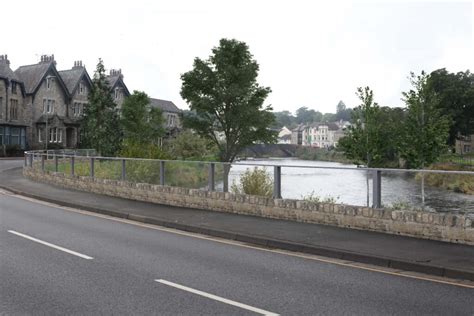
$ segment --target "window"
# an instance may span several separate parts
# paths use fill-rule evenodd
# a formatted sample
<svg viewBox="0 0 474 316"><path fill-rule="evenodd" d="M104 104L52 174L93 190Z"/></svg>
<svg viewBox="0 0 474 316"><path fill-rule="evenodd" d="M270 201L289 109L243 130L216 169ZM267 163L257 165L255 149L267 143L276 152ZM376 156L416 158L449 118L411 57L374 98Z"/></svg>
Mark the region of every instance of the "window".
<svg viewBox="0 0 474 316"><path fill-rule="evenodd" d="M82 110L83 104L78 102L74 102L73 107L73 116L76 117L80 116L82 114Z"/></svg>
<svg viewBox="0 0 474 316"><path fill-rule="evenodd" d="M0 145L3 145L4 143L4 127L0 127Z"/></svg>
<svg viewBox="0 0 474 316"><path fill-rule="evenodd" d="M470 145L464 145L464 151L465 153L469 153L470 151Z"/></svg>
<svg viewBox="0 0 474 316"><path fill-rule="evenodd" d="M4 112L3 107L3 99L4 98L0 97L0 119L4 118L3 117L3 110ZM1 145L1 141L0 143Z"/></svg>
<svg viewBox="0 0 474 316"><path fill-rule="evenodd" d="M43 130L42 128L38 128L37 130L38 138L38 142L42 143L43 142L43 138L42 136Z"/></svg>
<svg viewBox="0 0 474 316"><path fill-rule="evenodd" d="M13 128L13 126L10 130L10 144L13 145L20 145L20 128Z"/></svg>
<svg viewBox="0 0 474 316"><path fill-rule="evenodd" d="M119 90L119 88L117 88L114 90L115 94L114 96L115 100L118 100L119 98L119 93L120 95Z"/></svg>
<svg viewBox="0 0 474 316"><path fill-rule="evenodd" d="M49 129L49 142L52 143L61 143L62 141L62 130L58 128L53 128Z"/></svg>
<svg viewBox="0 0 474 316"><path fill-rule="evenodd" d="M18 120L18 100L14 99L10 99L10 119L13 120Z"/></svg>
<svg viewBox="0 0 474 316"><path fill-rule="evenodd" d="M55 100L51 99L43 99L43 113L47 113L49 114L54 113L54 110Z"/></svg>
<svg viewBox="0 0 474 316"><path fill-rule="evenodd" d="M11 86L12 94L17 94L17 83L13 81L11 81Z"/></svg>
<svg viewBox="0 0 474 316"><path fill-rule="evenodd" d="M46 86L47 90L50 90L54 81L54 78L52 77L47 77L46 80Z"/></svg>
<svg viewBox="0 0 474 316"><path fill-rule="evenodd" d="M80 95L84 94L84 89L85 91L84 86L82 82L79 84L79 94L82 94Z"/></svg>

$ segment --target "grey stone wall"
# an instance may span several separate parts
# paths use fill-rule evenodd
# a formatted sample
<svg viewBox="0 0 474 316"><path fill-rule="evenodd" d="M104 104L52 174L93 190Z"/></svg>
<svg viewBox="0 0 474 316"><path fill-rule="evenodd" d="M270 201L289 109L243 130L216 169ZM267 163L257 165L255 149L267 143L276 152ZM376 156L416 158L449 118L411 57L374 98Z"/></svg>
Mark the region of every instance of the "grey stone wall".
<svg viewBox="0 0 474 316"><path fill-rule="evenodd" d="M376 209L347 205L319 203L298 200L278 199L219 192L212 192L185 188L164 186L113 180L100 179L67 175L60 173L41 172L41 170L26 167L23 172L25 176L33 180L52 184L84 191L154 203L248 215L310 223L314 223L356 229L367 230L456 243L474 245L474 214L465 214L433 213L384 209Z"/></svg>

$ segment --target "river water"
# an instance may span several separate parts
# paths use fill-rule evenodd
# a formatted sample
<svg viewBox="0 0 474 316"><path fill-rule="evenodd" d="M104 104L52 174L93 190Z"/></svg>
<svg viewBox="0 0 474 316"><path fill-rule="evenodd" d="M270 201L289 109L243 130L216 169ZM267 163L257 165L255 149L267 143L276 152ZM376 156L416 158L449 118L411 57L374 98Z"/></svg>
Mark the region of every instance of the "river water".
<svg viewBox="0 0 474 316"><path fill-rule="evenodd" d="M367 198L366 171L360 170L316 169L291 167L300 165L331 167L355 167L357 166L332 162L299 160L295 159L264 159L256 160L240 161L244 164L256 163L266 165L282 165L282 198L300 199L312 194L321 198L333 197L337 199L337 203L342 203L352 205L367 205ZM407 205L418 208L422 207L421 198L421 183L415 179L415 173L399 172L382 172L382 204L386 206L397 204ZM458 193L435 187L425 185L425 209L440 212L474 212L474 196ZM249 167L242 165L233 165L229 175L229 183L238 182L241 174ZM370 206L372 203L372 182L370 178L369 188ZM273 167L267 167L268 173L273 174Z"/></svg>

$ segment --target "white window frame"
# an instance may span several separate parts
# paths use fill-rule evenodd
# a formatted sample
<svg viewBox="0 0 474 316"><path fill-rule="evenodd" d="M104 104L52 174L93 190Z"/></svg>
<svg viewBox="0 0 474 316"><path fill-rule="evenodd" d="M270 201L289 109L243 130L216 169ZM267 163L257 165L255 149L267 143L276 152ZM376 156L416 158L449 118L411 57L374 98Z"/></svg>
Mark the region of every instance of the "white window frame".
<svg viewBox="0 0 474 316"><path fill-rule="evenodd" d="M38 128L37 130L38 136L38 142L41 143L43 142L42 135L43 130L42 128Z"/></svg>

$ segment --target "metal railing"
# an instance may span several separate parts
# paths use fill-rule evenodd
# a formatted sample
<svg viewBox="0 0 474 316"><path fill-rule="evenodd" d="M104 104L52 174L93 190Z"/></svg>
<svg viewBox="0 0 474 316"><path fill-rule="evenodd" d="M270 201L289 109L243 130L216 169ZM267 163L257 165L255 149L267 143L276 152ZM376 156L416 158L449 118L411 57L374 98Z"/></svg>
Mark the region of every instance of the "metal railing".
<svg viewBox="0 0 474 316"><path fill-rule="evenodd" d="M59 172L60 160L64 171L68 170L71 175L75 175L78 160L84 166L85 161L88 160L88 176L93 178L96 177L96 161L108 161L119 162L113 166L120 168L116 180L130 180L127 174L127 167L128 163L139 162L149 162L159 169L159 182L155 184L166 185L167 183L166 174L167 166L174 163L187 164L201 164L207 167L207 183L205 188L210 191L216 191L216 167L223 171L223 191L228 191L229 173L232 166L260 167L273 167L273 198L278 199L282 199L282 168L324 169L341 170L355 170L366 173L371 176L372 182L372 208L378 208L382 207L382 173L398 172L427 174L426 173L455 175L465 175L474 176L474 171L457 171L414 169L376 168L369 168L334 166L295 165L265 164L245 161L245 163L239 162L228 163L222 162L197 161L165 160L134 158L110 157L95 156L95 150L69 150L25 151L24 167L34 168L35 163L39 163L41 170L45 173L47 166L53 166L52 171ZM68 167L64 168L65 165L69 165Z"/></svg>

